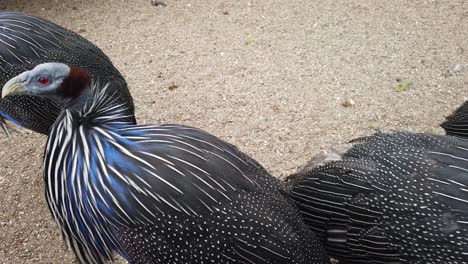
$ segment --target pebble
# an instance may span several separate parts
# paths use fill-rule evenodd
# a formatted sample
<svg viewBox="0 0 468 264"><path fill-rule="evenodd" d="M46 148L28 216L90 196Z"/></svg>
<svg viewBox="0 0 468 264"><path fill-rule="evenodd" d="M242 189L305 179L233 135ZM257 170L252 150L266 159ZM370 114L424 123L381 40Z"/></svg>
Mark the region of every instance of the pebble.
<svg viewBox="0 0 468 264"><path fill-rule="evenodd" d="M154 6L167 6L165 2L157 0L151 0L151 5Z"/></svg>
<svg viewBox="0 0 468 264"><path fill-rule="evenodd" d="M347 100L343 101L341 105L344 107L350 107L354 105L355 105L355 101L352 99L345 99Z"/></svg>

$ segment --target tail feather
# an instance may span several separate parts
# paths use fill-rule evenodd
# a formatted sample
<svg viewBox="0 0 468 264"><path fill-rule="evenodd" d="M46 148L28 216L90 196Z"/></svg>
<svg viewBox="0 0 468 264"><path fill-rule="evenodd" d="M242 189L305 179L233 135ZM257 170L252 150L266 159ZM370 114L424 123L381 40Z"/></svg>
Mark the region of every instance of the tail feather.
<svg viewBox="0 0 468 264"><path fill-rule="evenodd" d="M447 135L457 136L459 137L468 138L468 101L467 101L446 118L446 120L440 125L445 131Z"/></svg>

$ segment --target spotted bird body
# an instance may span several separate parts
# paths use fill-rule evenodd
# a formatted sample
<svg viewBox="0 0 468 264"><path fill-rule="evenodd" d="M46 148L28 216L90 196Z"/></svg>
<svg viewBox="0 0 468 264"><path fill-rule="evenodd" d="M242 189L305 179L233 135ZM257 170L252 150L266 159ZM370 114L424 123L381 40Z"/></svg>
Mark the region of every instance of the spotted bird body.
<svg viewBox="0 0 468 264"><path fill-rule="evenodd" d="M283 183L269 175L260 165L233 146L201 130L179 125L150 125L138 126L126 124L119 117L125 114L121 106L116 106L102 94L89 108L79 111L65 110L52 130L47 145L44 163L47 200L56 221L59 225L65 238L83 263L100 263L115 250L134 263L325 263L319 245L302 221L296 209L282 193L285 187Z"/></svg>
<svg viewBox="0 0 468 264"><path fill-rule="evenodd" d="M396 133L379 133L353 141L349 149L334 157L332 161L327 161L322 165L310 168L289 178L292 196L298 203L306 222L323 241L331 257L337 258L342 263L452 263L463 264L468 263L468 141L447 136L394 132Z"/></svg>
<svg viewBox="0 0 468 264"><path fill-rule="evenodd" d="M66 106L50 130L44 157L44 177L47 202L67 244L73 249L80 263L100 264L111 258L116 251L132 264L168 263L253 263L263 264L301 263L328 263L329 259L322 246L310 229L305 225L294 202L288 197L285 184L267 173L258 163L233 146L204 131L181 125L134 125L128 122L128 110L126 105L117 103L120 95L109 93L106 87L95 87L82 69L58 63L47 63L36 66L33 70L25 72L7 82L2 93L3 98L23 94L46 97L61 102Z"/></svg>
<svg viewBox="0 0 468 264"><path fill-rule="evenodd" d="M0 88L11 78L42 63L49 62L61 62L73 66L81 67L89 72L94 81L104 83L110 82L115 83L108 89L111 93L115 92L121 94L119 102L126 104L129 114L133 114L133 102L128 90L126 82L107 56L96 46L79 35L73 32L47 20L30 15L12 12L0 12ZM21 126L46 135L60 112L62 106L51 100L46 98L21 95L0 100L0 123L3 124L5 118ZM130 116L129 121L135 123L134 117Z"/></svg>

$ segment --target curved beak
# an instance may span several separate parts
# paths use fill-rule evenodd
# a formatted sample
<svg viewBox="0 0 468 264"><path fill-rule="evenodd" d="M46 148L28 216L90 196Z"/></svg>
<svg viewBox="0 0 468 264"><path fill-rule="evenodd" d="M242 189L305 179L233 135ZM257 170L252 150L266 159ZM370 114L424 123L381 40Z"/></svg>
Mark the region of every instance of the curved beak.
<svg viewBox="0 0 468 264"><path fill-rule="evenodd" d="M6 83L5 84L2 89L2 96L0 97L4 98L8 96L19 95L27 93L27 90L22 81L21 83L21 78L18 77L18 76L11 79Z"/></svg>

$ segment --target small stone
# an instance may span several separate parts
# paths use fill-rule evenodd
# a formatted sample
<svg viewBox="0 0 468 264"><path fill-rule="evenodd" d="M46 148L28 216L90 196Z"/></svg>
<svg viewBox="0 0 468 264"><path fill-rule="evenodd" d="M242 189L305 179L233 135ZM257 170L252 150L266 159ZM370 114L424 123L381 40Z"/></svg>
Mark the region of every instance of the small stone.
<svg viewBox="0 0 468 264"><path fill-rule="evenodd" d="M271 108L273 111L273 112L277 113L281 110L280 109L278 105L272 105Z"/></svg>
<svg viewBox="0 0 468 264"><path fill-rule="evenodd" d="M464 70L465 66L461 64L456 64L451 71L452 76L453 75L456 75L462 71Z"/></svg>
<svg viewBox="0 0 468 264"><path fill-rule="evenodd" d="M163 7L167 6L165 2L158 0L151 0L151 5L154 6L165 6Z"/></svg>
<svg viewBox="0 0 468 264"><path fill-rule="evenodd" d="M344 107L350 107L354 105L355 105L355 104L354 100L350 99L345 99L347 100L343 101L341 105Z"/></svg>
<svg viewBox="0 0 468 264"><path fill-rule="evenodd" d="M170 85L168 88L171 92L172 91L178 88L179 86L175 84Z"/></svg>
<svg viewBox="0 0 468 264"><path fill-rule="evenodd" d="M229 15L229 12L227 11L223 11L223 15Z"/></svg>

